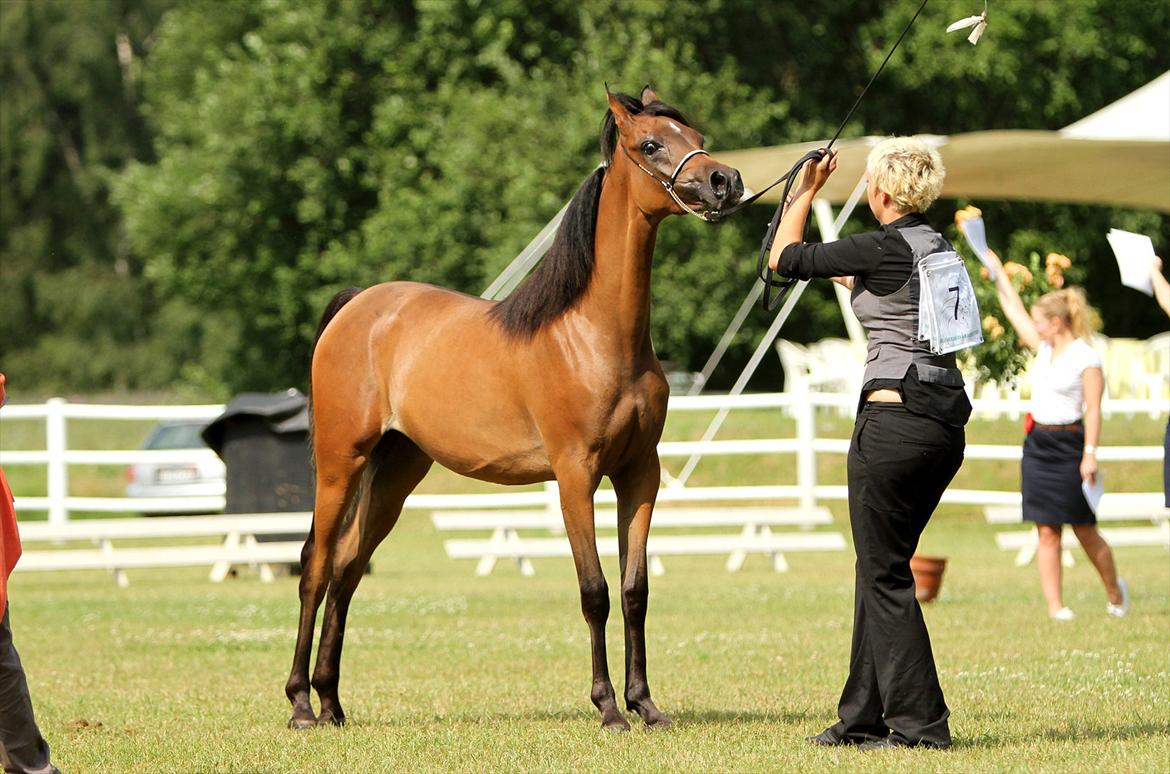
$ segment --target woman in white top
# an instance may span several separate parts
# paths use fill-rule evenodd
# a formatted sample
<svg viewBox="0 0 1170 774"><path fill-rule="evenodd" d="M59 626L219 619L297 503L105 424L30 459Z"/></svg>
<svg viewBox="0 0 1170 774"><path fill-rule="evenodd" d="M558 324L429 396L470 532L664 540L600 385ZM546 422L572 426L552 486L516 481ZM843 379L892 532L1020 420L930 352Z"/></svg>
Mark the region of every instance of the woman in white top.
<svg viewBox="0 0 1170 774"><path fill-rule="evenodd" d="M1036 301L1029 314L994 251L987 253L995 269L998 301L1023 344L1037 354L1030 372L1032 394L1030 419L1021 468L1024 521L1035 521L1038 535L1037 562L1050 617L1069 621L1075 615L1062 601L1061 533L1063 524L1069 524L1104 583L1108 598L1106 613L1120 617L1128 612L1128 593L1125 581L1117 576L1112 551L1097 529L1095 514L1086 500L1081 483L1095 484L1098 471L1096 453L1101 427L1101 399L1105 387L1100 357L1087 341L1092 333L1091 312L1082 290L1073 288L1050 292Z"/></svg>

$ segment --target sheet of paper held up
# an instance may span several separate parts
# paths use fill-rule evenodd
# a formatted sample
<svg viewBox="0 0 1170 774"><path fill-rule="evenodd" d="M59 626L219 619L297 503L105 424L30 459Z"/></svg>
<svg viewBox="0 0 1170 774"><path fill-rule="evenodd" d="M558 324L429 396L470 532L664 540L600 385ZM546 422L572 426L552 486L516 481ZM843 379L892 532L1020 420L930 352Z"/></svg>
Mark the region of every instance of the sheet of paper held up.
<svg viewBox="0 0 1170 774"><path fill-rule="evenodd" d="M994 282L996 278L996 270L986 257L989 248L986 241L986 231L984 222L981 217L969 217L959 223L959 227L969 245L989 273L989 279Z"/></svg>
<svg viewBox="0 0 1170 774"><path fill-rule="evenodd" d="M1085 498L1094 514L1097 514L1100 502L1104 492L1102 472L1098 471L1095 477L1095 482L1091 485L1088 481L1082 480L1082 488Z"/></svg>
<svg viewBox="0 0 1170 774"><path fill-rule="evenodd" d="M1147 236L1112 228L1106 236L1115 254L1123 285L1133 288L1151 296L1153 295L1153 287L1151 277L1151 270L1154 264L1155 255L1152 240Z"/></svg>

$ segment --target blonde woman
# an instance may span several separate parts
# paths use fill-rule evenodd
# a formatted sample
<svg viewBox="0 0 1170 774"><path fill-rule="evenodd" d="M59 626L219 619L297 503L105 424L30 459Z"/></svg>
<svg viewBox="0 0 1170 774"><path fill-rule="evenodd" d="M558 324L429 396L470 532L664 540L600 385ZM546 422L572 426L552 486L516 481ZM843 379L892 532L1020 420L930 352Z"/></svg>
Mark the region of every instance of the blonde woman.
<svg viewBox="0 0 1170 774"><path fill-rule="evenodd" d="M1037 563L1050 618L1070 621L1076 614L1062 602L1061 541L1063 524L1069 524L1104 583L1108 598L1106 612L1119 618L1129 611L1127 583L1117 575L1112 551L1097 528L1096 518L1083 493L1082 482L1095 483L1098 474L1097 451L1101 426L1101 402L1104 386L1101 358L1089 343L1095 314L1079 287L1053 291L1039 298L1028 312L997 255L989 249L987 257L995 269L997 294L1000 304L1023 345L1036 354L1030 371L1031 391L1030 427L1025 440L1021 467L1023 520L1035 522L1038 536Z"/></svg>
<svg viewBox="0 0 1170 774"><path fill-rule="evenodd" d="M856 556L855 607L849 673L837 708L840 721L808 740L816 745L854 745L866 750L896 747L950 747L951 739L946 706L909 564L921 534L964 457L966 423L972 410L953 354L935 356L918 337L918 263L934 253L953 249L923 215L941 192L945 172L939 153L918 139L901 137L886 139L873 148L867 160L867 199L880 229L825 244L803 244L801 231L812 201L837 166L834 155L807 165L802 185L789 202L772 249L770 265L784 277L831 278L852 290L852 306L870 339L858 413L847 461L850 522Z"/></svg>

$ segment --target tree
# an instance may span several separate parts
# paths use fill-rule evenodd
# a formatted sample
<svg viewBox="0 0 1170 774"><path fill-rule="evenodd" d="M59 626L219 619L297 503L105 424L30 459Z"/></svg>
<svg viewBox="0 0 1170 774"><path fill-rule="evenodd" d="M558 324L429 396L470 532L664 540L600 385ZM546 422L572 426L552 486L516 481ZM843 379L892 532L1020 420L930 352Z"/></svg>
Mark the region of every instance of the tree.
<svg viewBox="0 0 1170 774"><path fill-rule="evenodd" d="M705 131L713 151L831 136L917 5L869 0L811 0L799 5L720 0L686 4L498 0L493 3L389 0L193 0L171 7L165 0L114 0L84 4L49 0L3 5L3 39L3 91L2 331L20 347L6 356L43 382L77 389L182 383L209 395L305 384L313 330L327 297L343 286L416 278L477 294L558 210L598 162L597 135L605 105L603 83L634 94L647 81ZM1140 0L1077 0L1059 4L995 0L990 29L978 48L942 31L948 21L973 12L966 0L931 3L845 130L845 135L1061 126L1137 87L1170 66L1170 56L1151 31L1165 27L1167 8ZM661 356L689 369L700 367L753 281L754 257L770 211L759 206L716 228L675 217L659 231L652 332ZM1081 264L1113 334L1147 331L1153 317L1114 288L1112 259L1098 233L1126 224L1170 237L1165 216L1091 208L980 202L1007 250L1063 251ZM784 334L799 341L844 333L832 291L818 283L803 297ZM769 320L757 311L728 354L723 382L733 379ZM756 388L776 387L778 364L770 357ZM73 155L53 127L69 126ZM935 221L944 226L951 203L939 203ZM847 229L871 227L861 215Z"/></svg>
<svg viewBox="0 0 1170 774"><path fill-rule="evenodd" d="M4 84L0 105L0 332L4 342L5 366L17 390L89 390L121 386L161 386L173 380L169 350L181 328L162 336L146 321L161 315L173 321L181 316L181 300L165 311L141 281L142 261L130 251L119 226L120 217L109 201L109 179L130 158L150 159L150 133L139 113L141 59L149 45L156 22L170 2L163 0L79 3L64 0L6 2L0 5L0 79Z"/></svg>

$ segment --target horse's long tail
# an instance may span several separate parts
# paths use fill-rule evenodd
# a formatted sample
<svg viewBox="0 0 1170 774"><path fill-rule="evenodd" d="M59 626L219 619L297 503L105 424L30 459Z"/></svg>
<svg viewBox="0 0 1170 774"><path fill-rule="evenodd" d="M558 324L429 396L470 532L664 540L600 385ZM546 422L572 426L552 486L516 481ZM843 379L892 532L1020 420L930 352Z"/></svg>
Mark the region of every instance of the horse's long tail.
<svg viewBox="0 0 1170 774"><path fill-rule="evenodd" d="M342 307L362 292L363 288L351 287L342 290L335 294L327 304L318 325L314 338L313 353L321 337L330 322ZM308 406L309 429L308 440L310 451L310 460L315 469L315 456L313 452L314 415L312 409L312 379L310 375L309 385Z"/></svg>
<svg viewBox="0 0 1170 774"><path fill-rule="evenodd" d="M351 300L363 290L363 288L353 287L349 287L336 293L326 306L318 325L314 340L314 351L318 341L329 323L342 307Z"/></svg>

